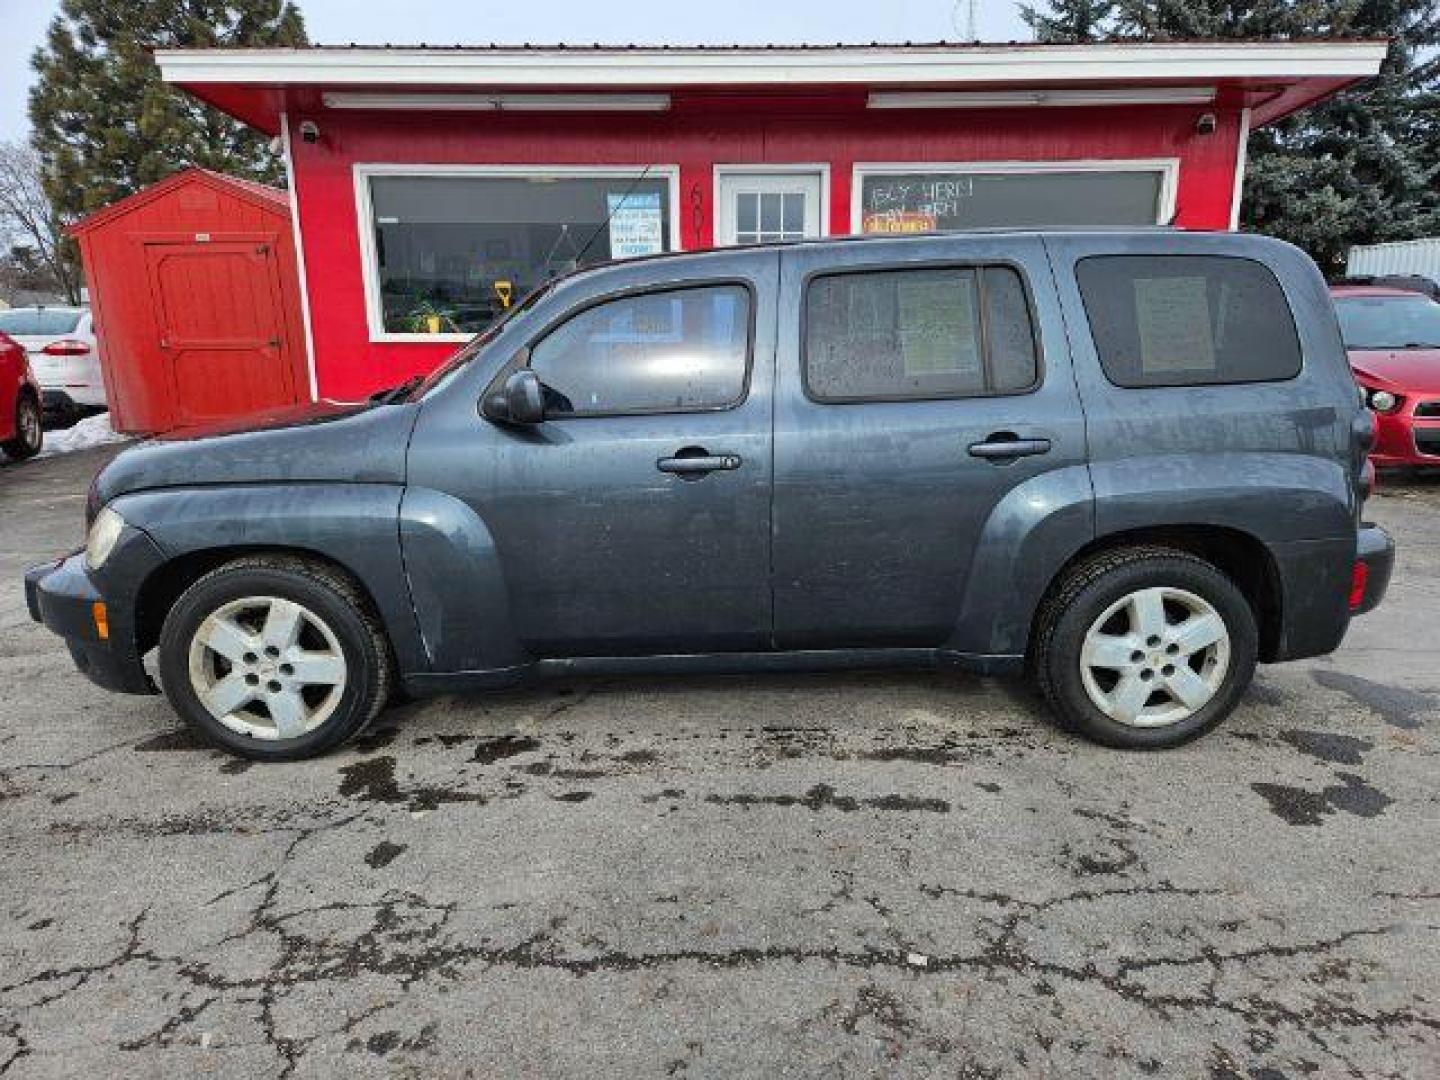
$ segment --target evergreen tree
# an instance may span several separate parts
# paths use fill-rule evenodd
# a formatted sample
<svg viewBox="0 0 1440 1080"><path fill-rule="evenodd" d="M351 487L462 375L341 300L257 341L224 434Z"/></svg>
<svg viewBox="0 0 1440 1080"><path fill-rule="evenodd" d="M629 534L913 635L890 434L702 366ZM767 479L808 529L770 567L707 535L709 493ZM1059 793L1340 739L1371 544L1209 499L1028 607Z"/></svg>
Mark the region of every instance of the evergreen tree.
<svg viewBox="0 0 1440 1080"><path fill-rule="evenodd" d="M1242 225L1301 245L1330 274L1342 271L1347 250L1355 244L1440 234L1440 7L1434 0L1114 0L1112 36L1140 40L1219 39L1392 38L1381 76L1251 135L1242 205ZM1049 27L1084 27L1096 0L1053 0L1036 18ZM1064 40L1087 40L1077 31Z"/></svg>
<svg viewBox="0 0 1440 1080"><path fill-rule="evenodd" d="M1115 0L1061 0L1042 7L1027 3L1020 3L1021 17L1031 29L1037 41L1044 43L1078 43L1106 38L1112 31L1116 5Z"/></svg>
<svg viewBox="0 0 1440 1080"><path fill-rule="evenodd" d="M70 221L188 166L199 165L270 182L280 179L278 167L263 137L184 93L162 83L150 51L167 47L292 46L306 43L303 20L292 0L62 0L60 12L49 25L46 43L31 60L38 77L29 100L33 144L44 162L45 191L62 219Z"/></svg>

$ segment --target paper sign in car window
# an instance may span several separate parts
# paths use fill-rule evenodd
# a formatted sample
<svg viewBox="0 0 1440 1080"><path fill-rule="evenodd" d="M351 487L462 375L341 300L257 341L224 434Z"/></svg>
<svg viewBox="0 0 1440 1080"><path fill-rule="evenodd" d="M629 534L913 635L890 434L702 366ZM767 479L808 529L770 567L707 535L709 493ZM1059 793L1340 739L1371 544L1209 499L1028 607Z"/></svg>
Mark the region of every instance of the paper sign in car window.
<svg viewBox="0 0 1440 1080"><path fill-rule="evenodd" d="M1203 277L1138 278L1134 284L1136 318L1140 352L1141 373L1212 371L1217 366L1207 290L1207 279Z"/></svg>
<svg viewBox="0 0 1440 1080"><path fill-rule="evenodd" d="M925 277L901 281L898 287L900 334L905 375L915 376L980 372L980 361L972 278L949 275L943 278Z"/></svg>

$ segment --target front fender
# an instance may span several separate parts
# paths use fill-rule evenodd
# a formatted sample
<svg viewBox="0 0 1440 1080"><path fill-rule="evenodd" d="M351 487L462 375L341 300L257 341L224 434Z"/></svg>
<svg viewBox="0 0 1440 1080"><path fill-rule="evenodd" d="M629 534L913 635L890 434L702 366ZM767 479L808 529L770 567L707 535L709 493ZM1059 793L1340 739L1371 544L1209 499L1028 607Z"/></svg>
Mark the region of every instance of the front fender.
<svg viewBox="0 0 1440 1080"><path fill-rule="evenodd" d="M405 490L400 513L400 537L420 632L433 672L472 672L511 669L529 661L515 633L510 614L509 595L498 550L490 530L467 503L434 489L411 487Z"/></svg>
<svg viewBox="0 0 1440 1080"><path fill-rule="evenodd" d="M213 550L285 549L318 555L343 567L361 583L375 603L402 672L425 669L426 661L404 573L397 524L403 488L396 484L317 483L253 484L171 488L134 493L116 498L111 505L132 525L148 534L168 560Z"/></svg>
<svg viewBox="0 0 1440 1080"><path fill-rule="evenodd" d="M1095 526L1091 482L1086 465L1074 465L1041 474L1010 490L994 507L979 535L970 567L960 623L941 651L976 656L1018 656L1026 651L1033 614L1055 573L1095 536Z"/></svg>

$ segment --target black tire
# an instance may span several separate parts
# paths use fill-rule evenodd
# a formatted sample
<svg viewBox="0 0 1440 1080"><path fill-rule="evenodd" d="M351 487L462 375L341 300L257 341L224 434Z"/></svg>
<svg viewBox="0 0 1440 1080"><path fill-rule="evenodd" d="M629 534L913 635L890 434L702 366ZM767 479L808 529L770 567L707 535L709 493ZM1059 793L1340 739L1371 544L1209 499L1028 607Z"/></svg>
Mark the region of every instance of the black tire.
<svg viewBox="0 0 1440 1080"><path fill-rule="evenodd" d="M270 761L300 760L326 753L361 731L375 718L387 702L394 681L393 664L387 638L365 595L349 578L327 565L292 556L260 555L236 559L203 576L182 594L166 616L159 642L159 667L163 691L179 715L208 742L246 758ZM346 682L334 711L316 728L294 738L266 739L236 731L220 722L201 702L189 678L189 645L202 622L213 612L231 601L257 596L283 598L296 602L323 620L334 634L346 664Z"/></svg>
<svg viewBox="0 0 1440 1080"><path fill-rule="evenodd" d="M1063 725L1101 744L1123 749L1158 749L1179 746L1211 730L1233 711L1253 678L1258 649L1258 635L1254 611L1234 582L1211 563L1181 550L1152 546L1135 546L1101 553L1072 567L1047 597L1037 618L1030 663L1039 687ZM1198 596L1215 608L1229 633L1230 657L1228 669L1213 697L1190 716L1166 726L1142 727L1122 723L1105 714L1087 694L1081 672L1081 648L1089 628L1110 606L1134 591L1155 587L1179 588Z"/></svg>
<svg viewBox="0 0 1440 1080"><path fill-rule="evenodd" d="M15 437L0 445L8 459L17 461L31 458L39 453L43 445L43 412L39 402L32 393L27 392L19 394L15 409Z"/></svg>

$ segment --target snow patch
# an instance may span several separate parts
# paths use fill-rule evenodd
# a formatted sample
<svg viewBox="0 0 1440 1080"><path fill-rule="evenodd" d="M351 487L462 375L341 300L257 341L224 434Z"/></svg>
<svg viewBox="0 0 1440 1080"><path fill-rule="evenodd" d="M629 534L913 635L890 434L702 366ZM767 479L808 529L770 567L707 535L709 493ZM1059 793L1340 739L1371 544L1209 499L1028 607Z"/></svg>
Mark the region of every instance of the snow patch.
<svg viewBox="0 0 1440 1080"><path fill-rule="evenodd" d="M128 436L116 433L111 426L108 413L101 413L81 420L68 429L45 431L40 457L53 456L127 440Z"/></svg>

